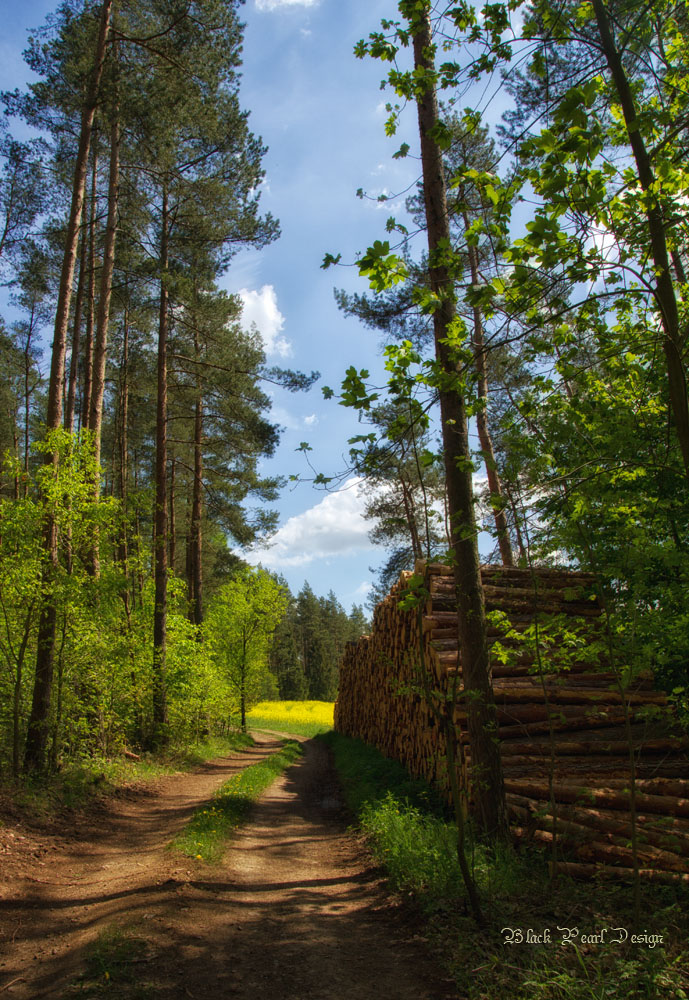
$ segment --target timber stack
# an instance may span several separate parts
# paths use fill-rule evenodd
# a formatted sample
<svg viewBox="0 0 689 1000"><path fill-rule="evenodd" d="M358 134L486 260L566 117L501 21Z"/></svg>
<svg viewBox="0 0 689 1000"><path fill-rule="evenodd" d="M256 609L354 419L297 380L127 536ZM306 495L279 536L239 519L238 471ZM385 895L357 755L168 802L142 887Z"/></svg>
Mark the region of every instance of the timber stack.
<svg viewBox="0 0 689 1000"><path fill-rule="evenodd" d="M623 665L611 661L591 575L562 569L519 569L485 564L482 569L497 716L508 806L515 838L552 846L557 837L557 868L583 878L598 872L626 878L634 865L630 844L636 828L638 866L647 877L662 881L689 880L689 740L677 724L665 693L655 690L650 674L627 679ZM447 794L448 785L443 740L437 714L428 706L428 692L435 691L442 699L454 693L454 722L462 788L470 798L470 750L466 733L454 583L451 568L439 563L417 563L414 582L407 571L375 610L371 634L348 646L341 664L334 725L339 732L362 739ZM400 601L422 577L423 606L400 608ZM632 759L634 768L634 816L630 790Z"/></svg>

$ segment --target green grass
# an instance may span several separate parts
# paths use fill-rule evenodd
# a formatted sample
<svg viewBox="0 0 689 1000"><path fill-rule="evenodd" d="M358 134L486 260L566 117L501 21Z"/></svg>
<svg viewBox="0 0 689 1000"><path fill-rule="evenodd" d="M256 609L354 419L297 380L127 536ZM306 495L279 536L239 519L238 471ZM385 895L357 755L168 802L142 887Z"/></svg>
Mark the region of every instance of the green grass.
<svg viewBox="0 0 689 1000"><path fill-rule="evenodd" d="M392 886L413 902L426 932L445 955L460 997L472 1000L685 1000L689 997L689 895L686 888L645 884L642 888L642 927L634 928L632 886L602 881L578 882L565 878L550 882L545 856L539 851L502 849L494 850L474 841L469 858L489 923L488 929L480 932L469 914L455 852L454 827L431 789L409 777L404 768L360 742L330 732L321 738L332 748L346 801L356 816L375 857L386 867ZM616 945L609 930L603 943L581 940L606 927L661 934L664 941L653 948L629 941ZM509 934L504 927L539 934L549 927L552 942L506 944ZM573 944L565 944L558 927L579 928Z"/></svg>
<svg viewBox="0 0 689 1000"><path fill-rule="evenodd" d="M226 737L209 737L198 743L172 746L153 754L142 754L140 760L132 760L122 757L92 757L70 763L57 773L26 778L20 788L13 791L12 798L19 811L29 811L34 816L39 815L46 819L63 808L72 809L83 808L92 800L114 792L118 788L137 786L161 776L192 770L207 760L243 749L253 742L249 736L238 732Z"/></svg>
<svg viewBox="0 0 689 1000"><path fill-rule="evenodd" d="M252 804L280 773L296 761L302 752L301 746L293 741L286 741L281 749L264 760L246 768L229 780L216 792L207 806L197 811L185 829L174 842L172 846L186 855L210 863L218 863L222 857L226 841L245 818Z"/></svg>
<svg viewBox="0 0 689 1000"><path fill-rule="evenodd" d="M119 997L126 996L128 1000L150 1000L154 995L154 986L141 981L141 968L149 946L133 927L112 926L105 929L87 951L86 970L79 980L63 993L62 1000L89 1000L102 997Z"/></svg>
<svg viewBox="0 0 689 1000"><path fill-rule="evenodd" d="M332 729L334 703L318 701L274 701L260 703L250 710L247 716L247 724L251 729L264 729L312 737Z"/></svg>

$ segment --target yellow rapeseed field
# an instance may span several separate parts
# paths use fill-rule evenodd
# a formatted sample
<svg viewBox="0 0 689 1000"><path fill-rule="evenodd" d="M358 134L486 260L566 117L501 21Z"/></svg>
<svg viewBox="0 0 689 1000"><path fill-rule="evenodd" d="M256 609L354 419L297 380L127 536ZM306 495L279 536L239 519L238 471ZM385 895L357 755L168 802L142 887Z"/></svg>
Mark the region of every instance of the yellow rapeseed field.
<svg viewBox="0 0 689 1000"><path fill-rule="evenodd" d="M310 736L332 729L334 703L318 701L266 701L254 706L247 714L247 724L249 728L268 729Z"/></svg>

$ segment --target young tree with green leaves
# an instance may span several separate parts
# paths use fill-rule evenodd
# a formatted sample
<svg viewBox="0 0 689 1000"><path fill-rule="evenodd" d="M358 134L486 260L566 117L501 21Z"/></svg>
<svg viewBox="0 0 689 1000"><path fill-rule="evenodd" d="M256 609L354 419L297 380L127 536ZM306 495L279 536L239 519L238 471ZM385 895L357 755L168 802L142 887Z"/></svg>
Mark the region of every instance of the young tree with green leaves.
<svg viewBox="0 0 689 1000"><path fill-rule="evenodd" d="M270 693L272 678L269 668L271 642L287 607L288 595L284 588L265 570L248 568L237 573L232 580L222 586L209 606L204 625L204 633L218 668L225 677L238 705L242 731L246 732L246 713L249 708Z"/></svg>
<svg viewBox="0 0 689 1000"><path fill-rule="evenodd" d="M384 598L402 570L413 569L416 559L431 559L447 550L445 482L439 458L431 449L428 412L418 401L412 398L397 405L390 403L372 408L368 418L375 431L351 439L350 455L357 473L363 476L360 488L365 498L364 516L374 523L368 537L391 551L379 574L377 584L370 596L373 605Z"/></svg>

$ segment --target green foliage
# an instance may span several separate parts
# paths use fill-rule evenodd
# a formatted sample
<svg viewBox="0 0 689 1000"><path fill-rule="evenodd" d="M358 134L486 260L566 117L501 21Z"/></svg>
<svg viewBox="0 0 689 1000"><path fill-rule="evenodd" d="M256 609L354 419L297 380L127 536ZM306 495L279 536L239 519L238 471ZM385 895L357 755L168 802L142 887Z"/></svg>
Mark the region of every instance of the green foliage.
<svg viewBox="0 0 689 1000"><path fill-rule="evenodd" d="M430 816L396 798L393 793L389 792L384 799L375 805L367 803L362 810L359 817L362 828L372 842L375 855L384 864L393 888L398 891L411 891L420 901L426 897L434 901L460 898L463 884L456 856L456 833L452 825L435 816Z"/></svg>
<svg viewBox="0 0 689 1000"><path fill-rule="evenodd" d="M644 930L663 937L662 945L654 948L630 944L589 945L580 942L580 934L591 934L603 927L633 929L633 895L631 886L597 882L593 898L590 884L561 879L554 883L547 876L545 861L539 854L474 844L470 850L473 873L487 903L490 928L479 932L467 911L457 859L455 831L423 783L412 780L402 766L362 743L332 732L321 738L332 748L347 802L356 816L378 861L384 866L394 887L418 904L424 918L418 928L444 954L459 995L475 1000L509 996L524 1000L648 1000L661 996L684 1000L689 989L688 915L683 887L643 886ZM551 929L551 943L526 943L527 928L540 935L546 927ZM574 946L560 944L563 936L559 928L577 928ZM509 928L522 929L523 942L510 947L507 941Z"/></svg>
<svg viewBox="0 0 689 1000"><path fill-rule="evenodd" d="M653 668L659 686L668 690L687 685L689 654L683 623L686 615L686 589L689 576L686 547L689 536L689 516L684 479L676 449L667 450L666 406L661 374L644 360L644 330L627 325L625 331L601 331L600 348L591 364L592 346L576 333L574 342L560 349L555 371L522 395L518 412L505 415L503 425L504 440L514 463L521 463L522 488L539 489L531 504L532 519L531 540L535 555L547 559L555 550L564 551L598 575L600 594L605 597L614 654L637 670ZM557 388L562 378L577 391L568 395Z"/></svg>
<svg viewBox="0 0 689 1000"><path fill-rule="evenodd" d="M361 608L355 605L348 616L331 591L325 598L318 598L306 582L296 598L289 593L284 615L276 629L270 656L270 666L277 680L281 699L308 699L327 702L335 701L338 683L337 669L346 644L368 631L368 623ZM288 590L284 581L280 581L283 587Z"/></svg>
<svg viewBox="0 0 689 1000"><path fill-rule="evenodd" d="M406 22L388 20L357 47L356 54L381 59L387 70L386 85L405 101L429 87L448 91L449 103L434 140L444 151L452 239L429 261L447 266L461 315L447 340L460 374L449 377L423 359L430 329L424 318L437 311L442 299L428 289L428 261L412 262L412 240L403 241L404 269L398 268L388 243L377 241L359 263L377 297L338 295L344 309L397 340L386 348L389 396L394 406L427 409L438 388L465 393L471 414L486 412L506 508L524 560L579 566L593 572L605 607L606 645L616 667L632 676L651 667L659 686L672 693L686 722L689 685L686 596L689 586L689 505L687 501L687 442L681 419L687 391L672 390L673 379L685 387L687 179L678 122L687 114L686 93L678 84L687 67L685 16L671 3L607 9L612 40L604 40L601 16L590 4L537 2L522 10L519 4L487 4L480 16L466 3L434 15L434 42L451 56L435 70L409 71L398 62L429 6L412 2L397 5ZM477 110L453 111L468 85L504 66L504 94L515 99L498 130L515 159L502 178L497 174L502 158ZM478 310L484 326L488 394L482 401L472 374L468 323ZM350 367L340 401L362 413L374 411L365 375ZM420 228L426 224L422 189L407 204ZM410 565L391 544L390 573ZM399 126L399 107L390 105L390 131ZM672 300L678 311L677 329L671 330ZM493 515L490 498L483 512L488 524ZM470 251L479 270L478 284L470 266ZM611 43L622 59L614 71ZM514 213L519 200L532 206Z"/></svg>
<svg viewBox="0 0 689 1000"><path fill-rule="evenodd" d="M242 728L246 728L246 712L252 704L276 694L274 678L269 669L269 654L274 633L286 609L287 595L285 589L270 574L260 569L252 570L247 568L239 572L218 590L208 612L204 626L205 640L217 669L239 708Z"/></svg>
<svg viewBox="0 0 689 1000"><path fill-rule="evenodd" d="M129 787L139 787L161 776L194 770L207 761L245 748L253 741L246 735L235 731L224 736L214 736L190 743L181 740L166 747L164 751L156 754L142 753L137 760L120 757L104 757L97 754L83 755L77 760L65 758L59 771L31 776L14 795L14 801L19 809L34 817L38 816L47 820L66 809L77 810L87 807L94 800Z"/></svg>
<svg viewBox="0 0 689 1000"><path fill-rule="evenodd" d="M397 761L387 758L361 740L348 738L334 731L321 738L333 751L335 763L348 807L355 815L359 815L364 807L382 802L391 791L397 799L406 801L413 806L440 816L444 811L437 794L424 781L411 778L405 768Z"/></svg>
<svg viewBox="0 0 689 1000"><path fill-rule="evenodd" d="M49 718L49 752L51 767L69 769L70 762L84 768L84 785L91 783L89 762L117 756L124 748L141 746L150 731L152 706L152 668L150 650L154 594L151 578L143 579L131 605L123 602L124 575L114 557L112 543L125 525L121 505L116 499L94 501L92 488L93 462L89 437L71 437L59 431L34 450L57 451L57 464L40 463L27 481L27 498L0 498L0 775L18 774L33 683L38 621L43 587L43 526L48 512L55 519L59 539L70 547L71 561L61 561L50 576L51 593L56 603L58 624L56 676ZM225 727L235 699L211 655L188 620L183 581L169 577L168 672L171 736L173 742L198 740ZM89 573L87 557L91 540L96 529L101 540L101 573L97 579ZM140 567L150 566L150 553L138 539ZM5 469L12 478L17 463L7 458ZM95 763L95 774L102 773L101 763ZM136 560L132 560L131 571L137 573Z"/></svg>
<svg viewBox="0 0 689 1000"><path fill-rule="evenodd" d="M375 241L374 243L360 259L358 264L360 275L369 279L370 287L376 291L381 291L405 280L407 276L406 263L398 255L390 253L390 246L388 242Z"/></svg>

